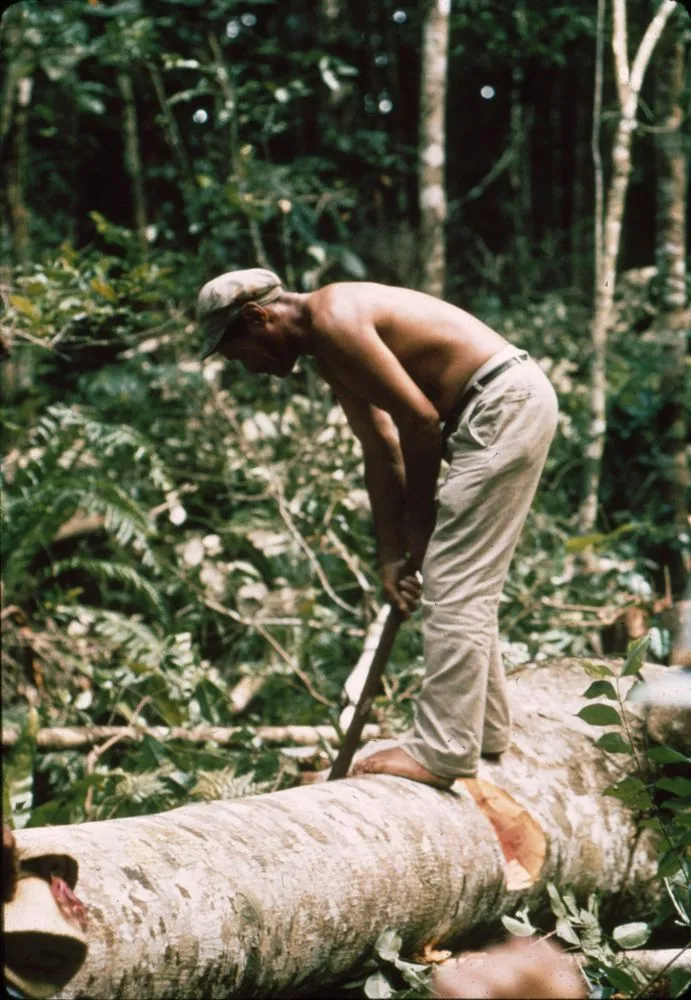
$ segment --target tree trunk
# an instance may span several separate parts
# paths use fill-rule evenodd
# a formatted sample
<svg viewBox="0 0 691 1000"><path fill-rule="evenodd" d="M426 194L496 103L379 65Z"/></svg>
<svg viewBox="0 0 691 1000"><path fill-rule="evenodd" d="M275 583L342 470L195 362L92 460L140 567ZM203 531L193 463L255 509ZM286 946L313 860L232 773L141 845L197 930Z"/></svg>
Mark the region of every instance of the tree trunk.
<svg viewBox="0 0 691 1000"><path fill-rule="evenodd" d="M272 268L264 244L260 226L254 214L251 202L253 197L247 183L247 167L240 148L238 128L238 104L231 76L226 68L220 43L216 35L209 31L207 37L214 61L215 75L225 106L225 110L229 116L229 155L232 176L236 183L240 197L241 204L247 206L244 210L248 225L250 238L254 252L256 265L270 270Z"/></svg>
<svg viewBox="0 0 691 1000"><path fill-rule="evenodd" d="M572 287L582 292L586 290L586 252L585 248L587 227L586 216L586 174L588 167L587 111L585 103L576 100L573 147L573 169L570 238L570 271Z"/></svg>
<svg viewBox="0 0 691 1000"><path fill-rule="evenodd" d="M499 765L482 764L480 775L506 792L520 825L533 830L533 840L518 843L515 858L541 844L539 879L529 889L507 890L505 858L492 826L461 782L449 793L391 776L367 776L307 786L241 800L183 807L160 815L16 832L18 845L28 855L70 855L79 863L78 895L90 909L90 949L84 967L59 996L66 998L178 998L291 995L313 984L324 985L363 965L382 929L398 929L407 951L419 951L427 943L456 943L471 929L485 928L522 905L543 907L545 881L574 888L579 898L596 890L630 917L650 915L657 903L651 830L639 831L636 816L617 799L601 793L631 768L631 756L605 754L594 745L601 732L576 717L588 679L576 660L525 669L508 678L515 716L514 743ZM635 745L644 739L643 707L625 705ZM624 695L632 679L619 680Z"/></svg>
<svg viewBox="0 0 691 1000"><path fill-rule="evenodd" d="M579 513L579 530L585 534L593 530L597 520L601 465L606 433L606 357L607 337L612 320L618 258L626 197L631 171L631 136L637 125L636 120L640 91L649 61L667 21L676 7L674 0L664 0L647 29L630 69L627 56L625 0L614 0L614 10L612 47L614 52L620 115L612 149L612 173L608 191L600 265L596 270L595 306L591 327L592 348L590 398L590 431L584 466L584 496Z"/></svg>
<svg viewBox="0 0 691 1000"><path fill-rule="evenodd" d="M19 265L26 266L29 260L29 211L26 201L29 150L28 133L28 114L33 86L33 78L29 76L22 76L17 83L13 130L13 137L7 171L7 194L14 262Z"/></svg>
<svg viewBox="0 0 691 1000"><path fill-rule="evenodd" d="M530 259L531 193L529 171L528 136L530 129L530 117L523 104L523 90L524 72L519 56L512 65L510 100L510 146L513 153L509 168L509 178L512 191L510 210L513 221L515 258L515 271L520 292L523 298L528 297L530 288ZM513 9L518 47L523 43L526 30L525 20L526 16L525 5L522 1Z"/></svg>
<svg viewBox="0 0 691 1000"><path fill-rule="evenodd" d="M687 166L682 129L684 117L683 109L685 48L683 17L680 9L663 32L656 57L656 80L655 107L657 128L656 165L657 180L656 251L661 307L656 333L665 355L665 364L661 388L663 399L668 402L667 436L664 443L669 463L668 484L669 503L680 538L688 537L689 511L688 507L689 473L686 451L687 430L683 402L687 333L689 324L686 289L686 208ZM672 567L675 591L682 594L691 566L691 550L687 542L678 565Z"/></svg>
<svg viewBox="0 0 691 1000"><path fill-rule="evenodd" d="M420 250L421 291L441 297L444 291L446 262L445 257L445 226L447 211L445 180L445 156L446 140L445 115L448 52L450 0L427 0L423 25L419 146Z"/></svg>
<svg viewBox="0 0 691 1000"><path fill-rule="evenodd" d="M148 62L147 66L161 111L161 122L166 141L176 162L181 186L185 197L193 194L196 186L194 175L187 151L174 114L169 104L160 70L154 62Z"/></svg>
<svg viewBox="0 0 691 1000"><path fill-rule="evenodd" d="M141 249L145 252L148 246L146 234L147 220L144 180L141 160L138 130L137 112L131 72L121 70L118 74L118 85L123 102L123 124L126 168L131 184L132 203L135 228L137 232Z"/></svg>

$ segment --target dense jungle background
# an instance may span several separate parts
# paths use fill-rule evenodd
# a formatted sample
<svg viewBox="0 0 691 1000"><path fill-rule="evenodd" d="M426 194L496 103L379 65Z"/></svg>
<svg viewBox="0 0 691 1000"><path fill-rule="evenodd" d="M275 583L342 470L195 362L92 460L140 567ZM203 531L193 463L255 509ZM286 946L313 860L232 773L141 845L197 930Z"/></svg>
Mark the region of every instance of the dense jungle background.
<svg viewBox="0 0 691 1000"><path fill-rule="evenodd" d="M476 314L538 359L560 395L560 427L502 599L501 627L507 669L564 655L624 654L628 642L649 633L648 659L668 663L689 565L686 444L688 422L686 176L689 141L687 50L691 22L682 4L668 17L631 108L637 77L621 82L659 6L649 0L627 0L628 39L606 4L455 0L449 13L421 0L71 0L9 5L2 18L2 201L3 723L19 734L7 767L4 806L16 826L58 824L160 811L190 800L235 796L297 784L303 770L325 765L333 750L321 741L301 755L261 736L263 726L338 724L343 685L381 603L359 445L308 362L285 383L212 358L201 364L193 310L199 285L223 270L268 265L299 291L335 281L364 279L427 289ZM37 749L38 728L132 723L150 726L238 726L234 745L111 739L88 752ZM400 635L374 718L389 733L406 728L424 670L416 617ZM441 70L428 53L436 33L449 55ZM429 154L433 120L443 161Z"/></svg>

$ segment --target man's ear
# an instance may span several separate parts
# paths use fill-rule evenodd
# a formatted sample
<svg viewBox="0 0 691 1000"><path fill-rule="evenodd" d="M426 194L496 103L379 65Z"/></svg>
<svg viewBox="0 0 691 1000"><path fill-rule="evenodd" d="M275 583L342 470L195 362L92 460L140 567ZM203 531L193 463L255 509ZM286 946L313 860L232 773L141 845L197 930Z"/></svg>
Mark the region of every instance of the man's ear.
<svg viewBox="0 0 691 1000"><path fill-rule="evenodd" d="M252 329L263 328L268 317L268 313L262 306L255 302L248 302L243 305L242 310L242 314L249 328Z"/></svg>

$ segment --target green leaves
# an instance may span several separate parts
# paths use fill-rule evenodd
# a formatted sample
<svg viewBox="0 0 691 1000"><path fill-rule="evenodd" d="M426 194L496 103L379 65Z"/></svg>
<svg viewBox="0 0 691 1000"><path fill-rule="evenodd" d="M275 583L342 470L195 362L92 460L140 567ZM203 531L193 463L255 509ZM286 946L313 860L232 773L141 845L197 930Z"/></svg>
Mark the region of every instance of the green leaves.
<svg viewBox="0 0 691 1000"><path fill-rule="evenodd" d="M400 950L402 946L402 938L395 930L387 929L380 934L375 945L375 951L380 960L393 966L408 984L416 990L426 992L430 968L426 965L407 961L400 958ZM365 984L365 992L367 997L381 997L386 998L394 995L394 990L383 972L379 970L369 977Z"/></svg>
<svg viewBox="0 0 691 1000"><path fill-rule="evenodd" d="M535 932L535 928L530 924L504 914L501 918L502 923L507 930L512 934L519 937L525 937L532 936Z"/></svg>
<svg viewBox="0 0 691 1000"><path fill-rule="evenodd" d="M613 929L612 936L619 946L625 950L639 948L643 946L651 935L651 926L643 921L619 925Z"/></svg>
<svg viewBox="0 0 691 1000"><path fill-rule="evenodd" d="M613 700L617 700L617 693L614 687L609 681L599 680L592 683L582 697L588 698L605 697Z"/></svg>
<svg viewBox="0 0 691 1000"><path fill-rule="evenodd" d="M34 773L37 750L36 745L36 737L39 727L39 717L35 706L29 706L26 717L20 731L19 737L3 767L3 812L7 821L11 823L16 830L26 826L31 816L34 798Z"/></svg>
<svg viewBox="0 0 691 1000"><path fill-rule="evenodd" d="M636 810L643 810L649 808L651 804L651 798L649 790L646 784L641 780L637 778L629 776L621 780L613 786L606 789L602 795L619 799L630 808Z"/></svg>
<svg viewBox="0 0 691 1000"><path fill-rule="evenodd" d="M366 979L364 986L364 990L365 996L371 1000L386 1000L394 996L394 990L381 970L377 970Z"/></svg>
<svg viewBox="0 0 691 1000"><path fill-rule="evenodd" d="M658 764L673 763L691 764L691 759L680 752L667 746L650 747L647 752L649 759Z"/></svg>
<svg viewBox="0 0 691 1000"><path fill-rule="evenodd" d="M591 725L599 726L614 725L619 724L621 720L619 713L612 707L608 705L598 704L595 704L586 706L576 713L579 718Z"/></svg>
<svg viewBox="0 0 691 1000"><path fill-rule="evenodd" d="M633 755L633 750L630 744L622 739L619 733L606 733L597 740L595 745L609 753L620 754L624 754Z"/></svg>
<svg viewBox="0 0 691 1000"><path fill-rule="evenodd" d="M581 666L586 674L590 677L597 678L614 677L614 672L605 663L585 660L581 662Z"/></svg>
<svg viewBox="0 0 691 1000"><path fill-rule="evenodd" d="M645 661L646 655L650 641L650 637L647 633L646 635L629 643L627 649L626 661L621 676L630 676L639 673Z"/></svg>

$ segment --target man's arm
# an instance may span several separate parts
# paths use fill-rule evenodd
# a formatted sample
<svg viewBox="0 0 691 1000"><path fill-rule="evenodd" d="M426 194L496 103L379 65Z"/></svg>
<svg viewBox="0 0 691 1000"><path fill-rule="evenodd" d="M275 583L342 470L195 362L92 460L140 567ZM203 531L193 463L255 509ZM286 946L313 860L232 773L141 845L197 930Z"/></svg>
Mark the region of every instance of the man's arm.
<svg viewBox="0 0 691 1000"><path fill-rule="evenodd" d="M432 403L411 378L393 353L381 339L372 324L359 316L356 307L349 311L347 306L323 314L315 331L315 345L327 378L340 387L340 399L345 392L371 408L369 421L378 425L377 430L365 431L375 437L391 436L383 417L373 417L372 412L378 410L390 415L396 427L404 471L403 482L403 528L404 542L416 569L420 567L435 521L435 492L442 451L439 415ZM392 502L400 503L401 473L396 473L398 485L394 486L390 460L388 470L372 469L380 459L374 440L369 446L372 457L370 461L375 493L382 495L382 506L391 518ZM362 408L359 421L366 419ZM327 373L337 373L335 380ZM387 495L389 489L394 489L393 495Z"/></svg>
<svg viewBox="0 0 691 1000"><path fill-rule="evenodd" d="M371 505L380 575L384 590L390 600L406 617L413 612L419 601L421 589L420 581L413 572L407 553L405 522L405 475L403 459L395 424L388 414L352 394L335 379L330 379L334 393L346 413L350 427L362 443L365 467L365 478Z"/></svg>
<svg viewBox="0 0 691 1000"><path fill-rule="evenodd" d="M405 519L405 469L396 426L388 414L354 395L341 384L330 376L329 380L335 396L343 409L353 432L362 444L365 469L365 481L371 504L378 560L380 565L404 560L407 549Z"/></svg>

